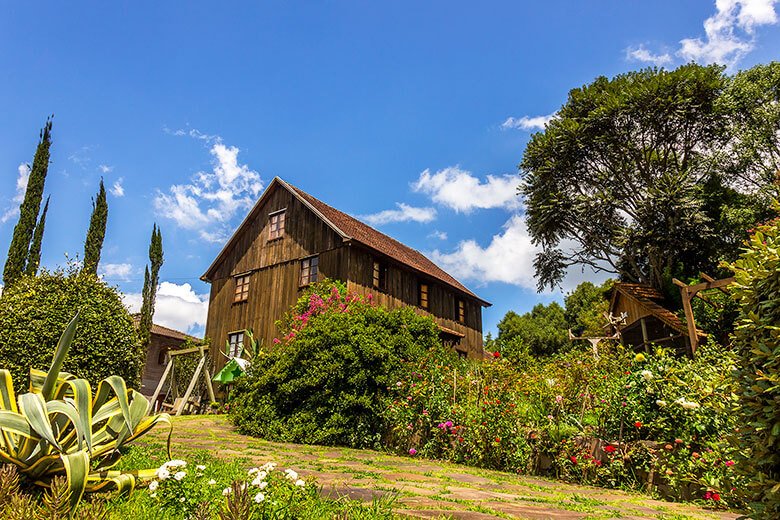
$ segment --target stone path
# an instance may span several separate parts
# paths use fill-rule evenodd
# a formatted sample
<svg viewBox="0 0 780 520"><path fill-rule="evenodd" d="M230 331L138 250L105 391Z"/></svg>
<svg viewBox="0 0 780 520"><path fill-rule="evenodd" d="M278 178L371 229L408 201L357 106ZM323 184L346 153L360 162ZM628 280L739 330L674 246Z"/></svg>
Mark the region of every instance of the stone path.
<svg viewBox="0 0 780 520"><path fill-rule="evenodd" d="M522 476L429 460L395 456L373 451L268 442L236 433L224 416L191 416L174 418L173 451L175 457L186 457L189 451L204 449L221 458L245 458L249 468L272 460L284 467L292 467L305 476L314 476L327 494L369 501L378 496L396 497L393 509L400 515L415 518L443 518L465 520L482 520L501 518L548 519L564 520L608 518L678 520L709 519L737 519L739 514L707 510L689 505L654 500L644 495L584 486L576 486L542 478ZM166 433L160 429L144 439L161 441Z"/></svg>

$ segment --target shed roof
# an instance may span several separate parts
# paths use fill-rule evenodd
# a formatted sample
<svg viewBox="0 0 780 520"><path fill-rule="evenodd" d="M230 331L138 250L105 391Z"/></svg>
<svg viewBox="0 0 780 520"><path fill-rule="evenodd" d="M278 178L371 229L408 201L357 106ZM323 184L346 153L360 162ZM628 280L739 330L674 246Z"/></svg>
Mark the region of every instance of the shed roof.
<svg viewBox="0 0 780 520"><path fill-rule="evenodd" d="M270 184L244 220L239 226L211 265L201 278L209 282L214 270L240 233L250 222L261 206L263 201L270 192L277 187L284 187L325 222L346 241L356 242L443 283L476 300L483 306L490 306L490 303L480 298L421 253L380 232L349 215L332 207L298 188L276 177Z"/></svg>
<svg viewBox="0 0 780 520"><path fill-rule="evenodd" d="M153 323L150 333L153 334L163 336L172 339L185 341L188 339L195 341L200 341L200 338L192 336L180 331ZM132 315L135 329L138 329L141 317L140 312Z"/></svg>
<svg viewBox="0 0 780 520"><path fill-rule="evenodd" d="M659 304L658 302L663 302L664 297L659 291L648 285L644 284L628 283L619 282L614 284L612 297L610 305L610 311L613 311L616 303L618 294L622 294L634 300L652 315L673 329L688 336L688 330L681 320L676 314ZM704 336L705 334L697 329L699 335Z"/></svg>

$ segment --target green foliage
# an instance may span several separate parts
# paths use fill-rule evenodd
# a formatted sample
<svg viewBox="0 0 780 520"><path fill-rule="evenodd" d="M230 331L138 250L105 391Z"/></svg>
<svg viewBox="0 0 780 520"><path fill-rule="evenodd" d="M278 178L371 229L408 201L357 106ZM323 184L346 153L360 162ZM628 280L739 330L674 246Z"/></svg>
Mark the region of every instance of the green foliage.
<svg viewBox="0 0 780 520"><path fill-rule="evenodd" d="M605 316L609 309L609 294L614 284L614 280L607 280L600 287L586 281L580 284L564 298L565 304L564 318L575 336L604 336L608 331L604 328L607 323Z"/></svg>
<svg viewBox="0 0 780 520"><path fill-rule="evenodd" d="M96 275L106 231L107 222L108 208L103 180L101 177L97 198L93 200L93 211L90 220L90 224L87 233L84 248L83 269L87 272Z"/></svg>
<svg viewBox="0 0 780 520"><path fill-rule="evenodd" d="M548 305L538 304L528 313L519 315L512 311L507 312L505 316L497 325L499 333L495 341L496 348L507 358L519 363L526 355L538 356L552 354L569 345L568 334L568 328L563 309L556 301Z"/></svg>
<svg viewBox="0 0 780 520"><path fill-rule="evenodd" d="M79 377L91 380L101 380L113 375L120 376L133 386L138 385L143 364L143 353L139 347L132 320L116 289L109 286L95 276L72 268L68 272L60 271L50 272L44 271L37 277L22 276L13 286L5 288L0 299L0 365L10 371L17 385L16 390L21 391L30 367L39 368L47 366L59 335L77 310L81 315L75 339L62 369Z"/></svg>
<svg viewBox="0 0 780 520"><path fill-rule="evenodd" d="M111 376L101 381L93 393L88 381L60 371L72 343L78 322L78 314L70 322L60 337L48 372L30 369L29 392L22 394L16 399L9 370L0 369L0 429L4 432L0 441L0 453L4 461L13 464L30 483L51 488L43 500L50 518L63 518L77 507L84 492L115 488L121 492L131 492L137 479L144 472L126 473L110 470L117 462L123 445L146 433L158 423L171 423L168 415L147 416L149 405L145 397L138 392L127 388L121 377Z"/></svg>
<svg viewBox="0 0 780 520"><path fill-rule="evenodd" d="M50 153L52 120L49 118L40 133L40 138L33 161L24 198L20 206L20 213L19 220L14 228L13 235L3 273L3 281L6 288L14 284L25 271L28 260L30 245L38 217L43 196L45 180L48 169Z"/></svg>
<svg viewBox="0 0 780 520"><path fill-rule="evenodd" d="M746 229L761 216L762 191L768 186L767 174L749 174L756 182L749 186L729 170L776 170L779 145L777 103L756 101L777 99L776 67L758 68L730 79L721 67L686 64L672 71L648 69L621 74L611 79L603 77L570 92L566 103L542 131L532 136L520 165L525 175L520 189L527 199L529 233L543 248L534 262L540 289L560 282L568 266L578 264L610 269L624 281L643 282L663 290L671 277L688 278L702 270L711 272L722 258L732 259ZM574 241L578 246L562 249L563 241Z"/></svg>
<svg viewBox="0 0 780 520"><path fill-rule="evenodd" d="M740 308L740 312L733 343L737 353L737 372L739 403L735 410L741 424L736 439L740 448L744 473L752 479L745 491L745 498L751 502L756 518L777 518L780 513L780 327L780 221L776 219L758 227L752 235L741 257L729 267L735 272L736 282L731 288ZM780 209L776 202L773 208Z"/></svg>
<svg viewBox="0 0 780 520"><path fill-rule="evenodd" d="M377 446L384 429L381 419L382 400L401 369L403 360L415 359L440 343L437 327L431 319L417 314L409 307L391 311L372 305L370 295L365 299L347 293L337 285L318 284L304 294L281 325L281 338L276 340L265 356L257 357L246 375L236 381L230 409L231 418L241 432L276 440L359 447Z"/></svg>
<svg viewBox="0 0 780 520"><path fill-rule="evenodd" d="M45 225L46 216L49 208L50 196L48 196L45 205L34 231L33 238L30 246L27 264L25 268L25 273L29 276L36 276L40 265L41 252L42 248L42 242Z"/></svg>
<svg viewBox="0 0 780 520"><path fill-rule="evenodd" d="M157 287L159 282L159 271L164 261L161 230L154 224L149 247L149 255L151 267L146 266L145 270L144 285L142 291L143 300L141 310L141 317L138 332L141 345L147 345L149 341L151 328L153 324L153 319L155 304Z"/></svg>

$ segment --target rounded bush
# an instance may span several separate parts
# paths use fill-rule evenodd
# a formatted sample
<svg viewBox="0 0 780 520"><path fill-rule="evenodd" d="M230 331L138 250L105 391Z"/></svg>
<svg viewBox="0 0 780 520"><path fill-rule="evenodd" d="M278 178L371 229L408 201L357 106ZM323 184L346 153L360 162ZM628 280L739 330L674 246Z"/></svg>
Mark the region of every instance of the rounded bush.
<svg viewBox="0 0 780 520"><path fill-rule="evenodd" d="M54 272L44 271L37 277L24 276L3 292L0 301L0 367L11 370L17 392L27 388L29 368L48 370L59 337L76 312L80 312L80 319L72 345L63 365L63 370L94 383L111 375L118 375L124 378L129 387L137 387L143 365L142 351L129 313L122 303L119 292L94 275L80 272L59 270Z"/></svg>

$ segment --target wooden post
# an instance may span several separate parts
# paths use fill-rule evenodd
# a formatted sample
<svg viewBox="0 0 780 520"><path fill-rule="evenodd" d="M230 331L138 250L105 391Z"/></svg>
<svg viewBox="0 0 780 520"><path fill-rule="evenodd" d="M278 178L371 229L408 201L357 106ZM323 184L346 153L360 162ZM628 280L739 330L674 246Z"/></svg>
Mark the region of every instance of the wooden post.
<svg viewBox="0 0 780 520"><path fill-rule="evenodd" d="M171 369L173 360L169 355L169 359L163 374L153 394L149 399L150 407L152 407L157 397L161 391L165 381Z"/></svg>
<svg viewBox="0 0 780 520"><path fill-rule="evenodd" d="M193 390L202 369L205 363L206 356L204 355L197 366L192 378L187 389L180 405L176 413L176 416L180 416L183 410L188 403L189 398Z"/></svg>
<svg viewBox="0 0 780 520"><path fill-rule="evenodd" d="M648 344L649 338L646 325L646 321L645 321L644 317L639 319L641 320L640 321L643 339L643 344L645 351L645 352L649 352L649 346Z"/></svg>
<svg viewBox="0 0 780 520"><path fill-rule="evenodd" d="M697 330L695 324L695 320L692 309L691 302L692 298L696 295L691 293L690 287L681 287L682 302L687 324L689 340L690 340L690 353L691 357L695 356L696 351L699 343Z"/></svg>

